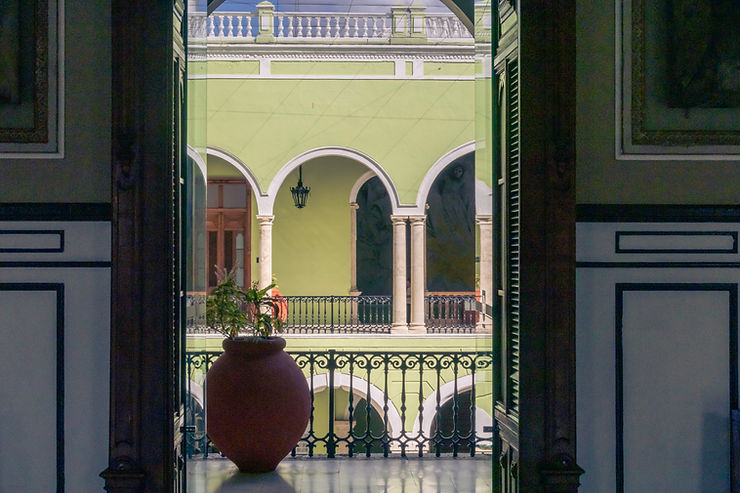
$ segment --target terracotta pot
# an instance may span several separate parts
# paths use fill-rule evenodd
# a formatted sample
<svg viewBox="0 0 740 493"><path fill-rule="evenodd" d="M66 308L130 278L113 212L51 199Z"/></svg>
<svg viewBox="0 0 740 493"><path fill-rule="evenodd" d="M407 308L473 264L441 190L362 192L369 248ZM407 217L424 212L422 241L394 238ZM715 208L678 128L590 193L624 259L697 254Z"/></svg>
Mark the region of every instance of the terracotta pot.
<svg viewBox="0 0 740 493"><path fill-rule="evenodd" d="M279 337L227 339L223 342L224 352L213 364L206 376L206 399L207 433L217 448L243 472L265 472L274 470L278 464L295 446L305 430L311 413L310 393L305 377L292 358L283 351L285 340Z"/></svg>

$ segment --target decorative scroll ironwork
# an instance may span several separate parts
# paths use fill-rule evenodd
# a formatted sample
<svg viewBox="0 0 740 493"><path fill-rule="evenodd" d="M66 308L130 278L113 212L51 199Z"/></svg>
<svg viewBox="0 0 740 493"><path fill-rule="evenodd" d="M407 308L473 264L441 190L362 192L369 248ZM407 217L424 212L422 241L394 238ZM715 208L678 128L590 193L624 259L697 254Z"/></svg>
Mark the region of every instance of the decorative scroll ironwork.
<svg viewBox="0 0 740 493"><path fill-rule="evenodd" d="M286 310L284 332L288 334L367 333L390 333L392 321L392 297L379 295L341 296L335 295L327 296L283 296ZM476 303L475 295L461 295L436 294L425 296L425 324L429 333L469 333L475 330L479 315ZM187 332L191 334L202 333L217 333L207 327L205 317L205 296L200 294L189 294L186 303L188 309Z"/></svg>
<svg viewBox="0 0 740 493"><path fill-rule="evenodd" d="M491 352L388 352L327 350L323 351L295 351L289 352L306 376L311 394L312 411L307 430L291 455L322 456L328 457L382 454L386 457L397 454L401 456L450 453L456 457L463 454L472 457L481 452L492 453L493 435L486 423L478 423L477 400L481 393L476 384L478 373L492 369L493 357ZM205 434L205 392L193 382L201 380L222 351L199 351L186 353L189 398L188 425L192 427L187 439L188 455L206 458L217 451ZM318 394L327 392L328 409L335 410L319 417ZM338 419L336 412L340 398L345 412Z"/></svg>
<svg viewBox="0 0 740 493"><path fill-rule="evenodd" d="M476 308L476 300L475 295L435 295L425 295L425 324L428 332L443 333L459 333L470 332L474 330L478 321L479 313Z"/></svg>

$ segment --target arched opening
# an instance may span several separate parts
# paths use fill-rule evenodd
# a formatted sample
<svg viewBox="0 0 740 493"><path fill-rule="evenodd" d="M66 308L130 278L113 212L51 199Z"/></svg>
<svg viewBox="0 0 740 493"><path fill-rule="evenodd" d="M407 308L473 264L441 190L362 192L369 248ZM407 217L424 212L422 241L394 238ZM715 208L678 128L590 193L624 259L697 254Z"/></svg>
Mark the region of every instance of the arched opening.
<svg viewBox="0 0 740 493"><path fill-rule="evenodd" d="M354 183L366 170L365 166L347 156L325 155L301 163L304 186L311 187L306 206L300 209L296 209L290 189L298 182L299 169L295 167L288 173L278 189L274 191L272 238L272 275L277 281L281 294L289 296L310 296L347 295L351 285L351 210L346 199ZM261 268L261 264L254 263L256 268Z"/></svg>
<svg viewBox="0 0 740 493"><path fill-rule="evenodd" d="M390 200L379 179L375 177L366 181L360 189L356 198L357 208L357 241L356 245L357 271L357 289L365 295L389 295L392 291L393 251L392 247L393 235L392 226L390 218L392 211Z"/></svg>
<svg viewBox="0 0 740 493"><path fill-rule="evenodd" d="M474 164L475 154L471 153L457 159L448 165L436 178L425 201L428 206L426 227L427 263L427 287L430 292L451 292L470 293L475 290L475 259L476 255L475 218L475 173Z"/></svg>

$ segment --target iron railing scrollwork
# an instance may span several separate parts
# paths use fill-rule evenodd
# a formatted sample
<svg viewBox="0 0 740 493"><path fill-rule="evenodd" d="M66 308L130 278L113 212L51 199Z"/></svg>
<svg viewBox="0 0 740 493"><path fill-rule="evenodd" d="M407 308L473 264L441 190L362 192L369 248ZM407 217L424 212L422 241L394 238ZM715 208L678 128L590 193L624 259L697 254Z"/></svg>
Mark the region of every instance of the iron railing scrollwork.
<svg viewBox="0 0 740 493"><path fill-rule="evenodd" d="M383 295L362 295L356 296L329 295L325 296L281 296L280 301L284 306L284 334L361 334L390 333L392 322L392 297ZM427 294L425 298L424 312L427 332L455 334L474 332L480 316L475 294ZM187 330L189 334L204 334L217 332L207 327L205 316L205 294L192 293L187 296Z"/></svg>
<svg viewBox="0 0 740 493"><path fill-rule="evenodd" d="M325 351L288 351L303 371L310 390L312 410L308 426L292 455L335 457L378 454L407 456L431 454L474 455L482 452L491 453L493 445L492 423L480 422L479 402L490 390L480 391L478 382L480 372L492 371L493 357L491 352L464 352L342 351L329 350ZM204 389L196 384L222 352L218 351L193 351L186 354L189 396L188 425L195 426L187 439L188 455L206 458L217 451L205 434L206 406Z"/></svg>

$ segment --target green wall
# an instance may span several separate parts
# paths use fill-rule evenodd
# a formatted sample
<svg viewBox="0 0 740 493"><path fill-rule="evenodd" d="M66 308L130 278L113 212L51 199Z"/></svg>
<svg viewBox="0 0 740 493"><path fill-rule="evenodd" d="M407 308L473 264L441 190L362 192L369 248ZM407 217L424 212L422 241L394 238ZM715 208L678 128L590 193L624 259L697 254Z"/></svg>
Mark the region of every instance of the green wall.
<svg viewBox="0 0 740 493"><path fill-rule="evenodd" d="M64 79L66 116L65 121L65 157L61 159L0 159L0 202L110 202L111 134L111 50L110 0L96 2L65 2L65 53L64 57L65 69Z"/></svg>
<svg viewBox="0 0 740 493"><path fill-rule="evenodd" d="M355 149L368 155L387 170L398 189L402 202L414 203L419 185L427 169L441 156L456 147L474 139L474 81L334 79L330 80L208 79L208 140L210 145L229 151L253 170L265 191L279 169L293 158L306 151L327 146L342 146Z"/></svg>
<svg viewBox="0 0 740 493"><path fill-rule="evenodd" d="M303 185L311 188L306 207L298 210L294 205L290 188L296 185L298 178L297 169L287 177L278 193L274 207L273 240L273 273L276 278L280 291L284 295L348 295L350 286L350 244L351 234L349 196L352 186L368 169L351 159L336 157L321 157L303 164ZM259 252L259 235L253 237L253 252ZM253 277L258 278L258 270L254 270Z"/></svg>
<svg viewBox="0 0 740 493"><path fill-rule="evenodd" d="M675 161L624 161L615 159L615 1L603 3L579 0L577 4L576 32L577 36L577 75L577 159L576 178L578 203L610 203L723 204L740 204L740 168L737 161L709 161L705 160Z"/></svg>

